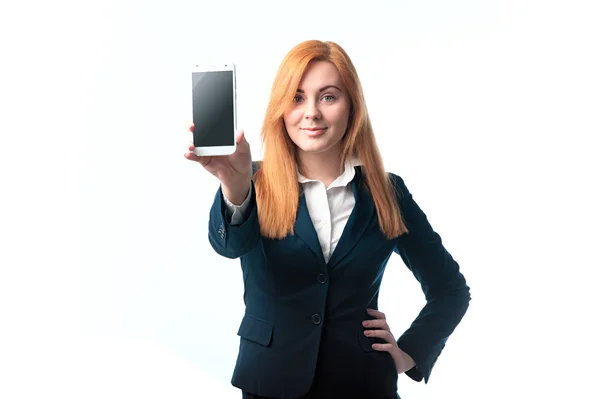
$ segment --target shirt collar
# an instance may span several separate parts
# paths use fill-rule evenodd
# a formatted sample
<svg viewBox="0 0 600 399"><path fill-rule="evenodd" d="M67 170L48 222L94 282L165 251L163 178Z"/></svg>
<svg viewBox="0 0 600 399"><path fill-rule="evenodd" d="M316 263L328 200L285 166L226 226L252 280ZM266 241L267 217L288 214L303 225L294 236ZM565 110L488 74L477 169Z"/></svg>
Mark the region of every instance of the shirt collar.
<svg viewBox="0 0 600 399"><path fill-rule="evenodd" d="M357 166L361 166L362 162L356 158L351 159L346 161L343 173L333 181L329 187L341 187L345 186L352 181L356 174L355 167ZM314 179L309 179L304 176L297 169L298 182L303 183L314 182Z"/></svg>

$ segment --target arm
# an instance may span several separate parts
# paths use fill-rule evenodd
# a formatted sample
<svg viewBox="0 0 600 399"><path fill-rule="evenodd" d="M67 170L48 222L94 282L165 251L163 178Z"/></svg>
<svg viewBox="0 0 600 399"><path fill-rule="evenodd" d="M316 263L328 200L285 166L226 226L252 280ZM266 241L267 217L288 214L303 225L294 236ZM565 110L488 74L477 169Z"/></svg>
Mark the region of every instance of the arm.
<svg viewBox="0 0 600 399"><path fill-rule="evenodd" d="M246 198L241 205L236 205L232 203L224 196L221 186L217 193L212 207L210 212L209 229L209 240L214 250L221 255L230 258L236 258L241 256L250 251L257 243L260 236L257 212L254 184L252 181ZM253 172L257 169L253 164Z"/></svg>
<svg viewBox="0 0 600 399"><path fill-rule="evenodd" d="M244 201L239 205L234 204L223 194L224 199L226 207L226 215L228 220L232 226L237 226L241 225L248 219L250 207L250 201L252 197L253 187L252 184Z"/></svg>
<svg viewBox="0 0 600 399"><path fill-rule="evenodd" d="M443 246L441 238L431 227L424 212L420 209L400 177L391 175L400 196L399 200L400 208L410 233L399 236L397 246L395 250L420 283L427 302L408 330L397 340L398 346L415 361L416 366L405 373L414 380L428 382L432 369L448 338L466 313L471 297L469 288L464 277L459 270L459 266Z"/></svg>

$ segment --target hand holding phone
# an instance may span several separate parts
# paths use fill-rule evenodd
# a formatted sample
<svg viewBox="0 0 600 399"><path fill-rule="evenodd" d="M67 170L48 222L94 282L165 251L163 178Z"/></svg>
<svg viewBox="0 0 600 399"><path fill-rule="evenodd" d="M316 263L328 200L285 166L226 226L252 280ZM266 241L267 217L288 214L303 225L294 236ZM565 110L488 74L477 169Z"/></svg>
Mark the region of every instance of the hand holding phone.
<svg viewBox="0 0 600 399"><path fill-rule="evenodd" d="M198 162L207 170L221 181L223 194L227 199L235 204L241 204L248 193L252 172L251 157L249 145L244 136L243 131L238 132L236 137L237 124L236 117L236 71L235 66L232 62L223 64L195 65L191 72L193 121L186 127L193 133L193 145L189 147L189 152L185 154L186 158Z"/></svg>
<svg viewBox="0 0 600 399"><path fill-rule="evenodd" d="M243 130L240 130L235 138L236 146L236 150L233 154L224 156L199 156L195 154L195 147L192 143L184 155L188 160L197 162L220 181L223 194L228 200L237 205L240 205L246 197L251 184L252 170L252 164L251 153L249 144L245 138ZM194 132L194 124L190 122L187 126L188 132Z"/></svg>

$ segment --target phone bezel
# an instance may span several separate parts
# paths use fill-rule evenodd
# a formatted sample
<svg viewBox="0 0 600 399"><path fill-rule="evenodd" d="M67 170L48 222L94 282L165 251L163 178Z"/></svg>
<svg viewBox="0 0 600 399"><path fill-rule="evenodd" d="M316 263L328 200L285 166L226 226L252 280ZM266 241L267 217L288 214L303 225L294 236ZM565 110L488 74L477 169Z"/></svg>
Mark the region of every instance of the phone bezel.
<svg viewBox="0 0 600 399"><path fill-rule="evenodd" d="M233 90L232 94L233 106L233 120L234 128L232 133L233 137L233 145L227 146L218 146L194 147L194 154L198 156L212 156L229 155L234 153L237 147L235 137L237 130L237 111L236 80L236 70L234 62L226 62L228 63L216 64L195 64L192 69L192 73L197 72L207 72L230 71L233 73ZM193 108L191 120L193 121Z"/></svg>

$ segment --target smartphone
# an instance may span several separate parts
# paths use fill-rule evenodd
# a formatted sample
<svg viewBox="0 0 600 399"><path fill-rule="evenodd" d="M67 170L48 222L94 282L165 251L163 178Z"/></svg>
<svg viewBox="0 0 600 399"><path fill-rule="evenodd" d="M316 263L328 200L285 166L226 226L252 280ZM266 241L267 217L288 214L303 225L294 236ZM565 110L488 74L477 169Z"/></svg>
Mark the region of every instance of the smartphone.
<svg viewBox="0 0 600 399"><path fill-rule="evenodd" d="M192 71L192 104L194 129L193 131L194 153L199 156L209 156L228 155L234 153L236 149L235 135L237 127L236 114L236 84L235 65L231 63L210 65L195 65Z"/></svg>

